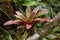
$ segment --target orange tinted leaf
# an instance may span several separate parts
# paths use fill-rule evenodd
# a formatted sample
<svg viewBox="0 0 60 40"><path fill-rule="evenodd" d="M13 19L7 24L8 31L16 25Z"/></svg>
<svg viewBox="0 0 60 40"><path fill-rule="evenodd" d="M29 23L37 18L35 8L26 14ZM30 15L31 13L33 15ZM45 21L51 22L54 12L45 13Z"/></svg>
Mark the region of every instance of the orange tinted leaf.
<svg viewBox="0 0 60 40"><path fill-rule="evenodd" d="M17 29L21 28L21 29L26 27L24 26L18 26Z"/></svg>

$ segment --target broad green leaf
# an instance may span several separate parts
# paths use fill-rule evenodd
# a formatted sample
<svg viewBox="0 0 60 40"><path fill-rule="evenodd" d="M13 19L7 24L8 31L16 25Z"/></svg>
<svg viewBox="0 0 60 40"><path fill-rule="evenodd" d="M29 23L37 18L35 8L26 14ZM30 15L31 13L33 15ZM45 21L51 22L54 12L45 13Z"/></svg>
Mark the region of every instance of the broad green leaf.
<svg viewBox="0 0 60 40"><path fill-rule="evenodd" d="M37 5L37 2L35 1L30 1L32 2L28 2L21 4L24 6L28 6Z"/></svg>

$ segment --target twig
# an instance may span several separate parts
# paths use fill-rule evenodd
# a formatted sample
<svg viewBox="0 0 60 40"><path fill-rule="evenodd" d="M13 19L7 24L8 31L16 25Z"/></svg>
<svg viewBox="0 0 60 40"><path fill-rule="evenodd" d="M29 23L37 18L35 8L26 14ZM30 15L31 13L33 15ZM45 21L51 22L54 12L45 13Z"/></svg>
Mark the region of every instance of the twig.
<svg viewBox="0 0 60 40"><path fill-rule="evenodd" d="M0 12L1 10L4 14L5 13L6 16L10 19L12 19L7 13L2 10L0 8Z"/></svg>
<svg viewBox="0 0 60 40"><path fill-rule="evenodd" d="M0 29L6 33L10 33L9 32L5 30L1 27L0 28Z"/></svg>

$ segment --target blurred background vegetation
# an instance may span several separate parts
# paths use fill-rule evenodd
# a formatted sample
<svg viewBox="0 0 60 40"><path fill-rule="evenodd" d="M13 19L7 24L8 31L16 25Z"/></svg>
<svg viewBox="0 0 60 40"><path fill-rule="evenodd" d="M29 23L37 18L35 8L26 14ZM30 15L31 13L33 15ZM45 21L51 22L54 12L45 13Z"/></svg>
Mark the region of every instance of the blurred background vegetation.
<svg viewBox="0 0 60 40"><path fill-rule="evenodd" d="M57 12L59 12L60 11L60 0L7 0L5 1L5 0L0 0L0 40L13 40L14 39L13 37L14 35L13 35L13 32L15 32L16 31L16 26L18 26L18 25L11 25L12 27L9 26L3 26L4 21L5 22L12 19L15 19L14 15L16 10L18 10L21 11L23 13L25 12L26 6L31 6L32 7L32 10L35 6L39 6L41 11L42 9L48 9L48 11L50 13L41 16L40 17L52 18L55 17L56 14L57 14ZM52 31L50 32L51 33L46 36L44 38L42 38L42 40L60 40L60 24L58 24L57 26L55 26L55 28L52 29ZM17 40L22 40L27 34L26 32L24 32L24 30L20 29L18 30L18 39ZM38 23L35 26L36 31L39 31L41 28L45 23ZM13 39L12 38L13 38Z"/></svg>

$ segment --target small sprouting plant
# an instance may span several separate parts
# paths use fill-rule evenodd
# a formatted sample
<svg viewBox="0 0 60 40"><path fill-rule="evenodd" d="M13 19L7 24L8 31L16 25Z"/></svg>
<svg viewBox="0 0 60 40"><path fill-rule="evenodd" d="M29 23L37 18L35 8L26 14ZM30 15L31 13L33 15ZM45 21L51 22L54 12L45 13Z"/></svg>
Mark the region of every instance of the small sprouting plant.
<svg viewBox="0 0 60 40"><path fill-rule="evenodd" d="M28 30L29 29L29 30L34 27L35 24L39 22L45 22L45 21L48 21L49 22L52 20L50 18L39 18L40 15L43 15L48 13L48 10L47 9L43 9L43 10L39 11L39 6L37 6L32 10L30 6L27 6L27 8L26 8L26 13L24 14L19 11L15 11L16 12L16 15L14 15L17 19L16 20L11 20L4 23L4 27L5 25L19 24L19 26L17 26L17 29L21 28L21 29L25 29ZM22 40L24 40L28 36L28 33L26 34L27 36L24 38L24 36L23 37ZM25 31L25 33L28 31ZM32 29L33 30L33 29ZM30 33L30 32L29 32ZM25 35L25 34L24 35Z"/></svg>
<svg viewBox="0 0 60 40"><path fill-rule="evenodd" d="M43 15L49 12L48 11L47 9L43 9L42 11L38 12L39 8L39 6L36 7L32 10L34 11L32 11L30 6L29 5L26 9L26 14L25 15L19 11L14 11L16 12L16 16L15 14L14 16L19 19L14 20L11 20L4 23L4 25L10 25L15 24L19 24L21 25L17 27L17 29L20 28L30 29L35 23L39 22L50 21L50 19L48 18L39 18L40 15Z"/></svg>

